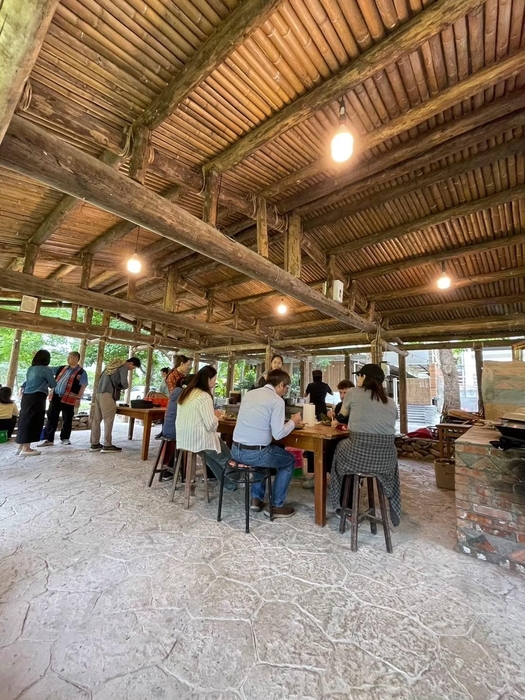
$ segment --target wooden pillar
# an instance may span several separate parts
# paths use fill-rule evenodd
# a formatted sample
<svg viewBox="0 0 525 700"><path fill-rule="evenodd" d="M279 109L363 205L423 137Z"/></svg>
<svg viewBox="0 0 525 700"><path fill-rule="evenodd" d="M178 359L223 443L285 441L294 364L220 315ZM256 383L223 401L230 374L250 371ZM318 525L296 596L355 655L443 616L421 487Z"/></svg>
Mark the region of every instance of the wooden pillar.
<svg viewBox="0 0 525 700"><path fill-rule="evenodd" d="M93 254L84 254L82 257L82 261L81 276L80 287L84 289L89 289L90 276L92 271L93 261Z"/></svg>
<svg viewBox="0 0 525 700"><path fill-rule="evenodd" d="M207 302L206 317L206 321L207 323L211 323L213 319L214 301L214 295L213 291L211 291L207 293Z"/></svg>
<svg viewBox="0 0 525 700"><path fill-rule="evenodd" d="M268 344L266 348L265 357L265 373L267 373L270 371L271 367L272 348L270 344Z"/></svg>
<svg viewBox="0 0 525 700"><path fill-rule="evenodd" d="M141 127L133 130L133 143L129 167L129 177L134 180L144 185L148 166L150 161L150 150L151 131L146 127Z"/></svg>
<svg viewBox="0 0 525 700"><path fill-rule="evenodd" d="M22 330L15 330L12 347L11 350L9 363L6 380L6 385L14 389L18 367L20 350L22 338Z"/></svg>
<svg viewBox="0 0 525 700"><path fill-rule="evenodd" d="M80 366L84 366L86 352L87 348L87 338L82 338L79 347L79 351L80 357L79 362ZM93 308L87 308L85 312L85 316L84 320L87 325L92 324L93 314Z"/></svg>
<svg viewBox="0 0 525 700"><path fill-rule="evenodd" d="M326 296L332 299L332 292L334 279L336 279L337 271L336 256L331 254L328 258L327 283L326 288Z"/></svg>
<svg viewBox="0 0 525 700"><path fill-rule="evenodd" d="M137 280L136 276L130 274L128 277L127 294L127 301L136 301L136 288Z"/></svg>
<svg viewBox="0 0 525 700"><path fill-rule="evenodd" d="M484 415L484 406L482 390L482 381L483 359L483 348L474 348L475 360L476 374L477 382L478 404L478 410L483 417Z"/></svg>
<svg viewBox="0 0 525 700"><path fill-rule="evenodd" d="M125 395L125 403L130 404L130 397L132 389L133 382L134 370L132 369L128 371L128 388ZM135 356L137 349L134 345L131 349L131 356Z"/></svg>
<svg viewBox="0 0 525 700"><path fill-rule="evenodd" d="M71 309L71 320L72 322L76 322L78 319L78 305L76 304L72 304Z"/></svg>
<svg viewBox="0 0 525 700"><path fill-rule="evenodd" d="M304 394L306 387L306 361L303 359L301 359L300 364L300 396L304 398Z"/></svg>
<svg viewBox="0 0 525 700"><path fill-rule="evenodd" d="M22 271L27 274L33 274L36 263L38 258L39 250L39 246L34 244L28 243L26 246L24 263Z"/></svg>
<svg viewBox="0 0 525 700"><path fill-rule="evenodd" d="M230 354L228 360L228 365L226 385L226 393L228 397L233 390L234 386L234 380L235 366L236 362L233 354Z"/></svg>
<svg viewBox="0 0 525 700"><path fill-rule="evenodd" d="M401 434L406 434L408 431L407 397L407 382L406 361L406 357L401 355L398 357L399 379L399 390L398 394L399 400L400 430Z"/></svg>
<svg viewBox="0 0 525 700"><path fill-rule="evenodd" d="M381 363L383 352L383 348L381 344L380 340L376 341L374 340L371 344L371 362L374 364L380 365Z"/></svg>
<svg viewBox="0 0 525 700"><path fill-rule="evenodd" d="M22 95L24 88L40 50L59 0L4 0L0 4L0 64L0 143L1 143Z"/></svg>
<svg viewBox="0 0 525 700"><path fill-rule="evenodd" d="M144 381L145 387L145 395L147 395L150 390L153 365L153 357L154 349L152 345L148 346L147 362L146 366L145 383Z"/></svg>
<svg viewBox="0 0 525 700"><path fill-rule="evenodd" d="M347 380L351 380L351 358L349 353L345 353L344 358L344 379Z"/></svg>
<svg viewBox="0 0 525 700"><path fill-rule="evenodd" d="M512 346L512 360L515 361L522 361L522 350L520 347ZM474 352L477 352L477 348L476 351Z"/></svg>
<svg viewBox="0 0 525 700"><path fill-rule="evenodd" d="M353 312L356 306L357 288L357 280L353 279L350 282L349 288L348 305L348 309Z"/></svg>
<svg viewBox="0 0 525 700"><path fill-rule="evenodd" d="M301 272L301 249L302 227L302 222L300 217L295 214L290 217L288 229L285 235L285 270L299 279Z"/></svg>
<svg viewBox="0 0 525 700"><path fill-rule="evenodd" d="M193 373L194 373L198 372L199 368L200 360L200 352L195 352L193 358Z"/></svg>
<svg viewBox="0 0 525 700"><path fill-rule="evenodd" d="M174 312L175 310L177 288L177 284L180 276L178 271L176 265L170 265L168 268L164 298L163 302L164 310L170 312Z"/></svg>
<svg viewBox="0 0 525 700"><path fill-rule="evenodd" d="M204 199L203 220L211 226L216 226L220 185L220 176L216 171L211 171L206 175Z"/></svg>
<svg viewBox="0 0 525 700"><path fill-rule="evenodd" d="M269 256L268 230L267 215L267 206L265 198L257 198L257 205L256 219L257 229L257 250L258 254L266 258L270 257Z"/></svg>

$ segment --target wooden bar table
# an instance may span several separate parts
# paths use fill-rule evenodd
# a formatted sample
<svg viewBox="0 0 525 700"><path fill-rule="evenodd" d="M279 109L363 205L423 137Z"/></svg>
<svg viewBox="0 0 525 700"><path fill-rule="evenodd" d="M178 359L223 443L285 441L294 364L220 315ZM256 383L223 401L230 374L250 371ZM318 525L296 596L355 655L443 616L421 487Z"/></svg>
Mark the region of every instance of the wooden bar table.
<svg viewBox="0 0 525 700"><path fill-rule="evenodd" d="M117 415L120 415L129 417L128 440L132 440L135 421L137 419L143 421L143 430L141 458L144 462L148 459L149 445L151 429L153 423L164 418L166 408L157 408L145 409L117 406Z"/></svg>
<svg viewBox="0 0 525 700"><path fill-rule="evenodd" d="M327 426L318 425L314 426L307 426L300 430L295 430L287 437L275 443L285 447L291 447L312 452L314 456L314 491L315 523L323 527L326 523L327 469L328 463L332 456L339 441L348 437L348 431L341 431ZM233 433L235 426L235 421L220 420L218 430L227 444L231 445Z"/></svg>

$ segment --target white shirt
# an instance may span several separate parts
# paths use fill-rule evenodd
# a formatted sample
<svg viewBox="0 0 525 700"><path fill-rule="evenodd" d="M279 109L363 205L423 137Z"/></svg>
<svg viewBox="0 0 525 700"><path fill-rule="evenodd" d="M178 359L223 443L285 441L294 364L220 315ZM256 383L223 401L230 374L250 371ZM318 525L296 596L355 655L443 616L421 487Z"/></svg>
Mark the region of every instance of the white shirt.
<svg viewBox="0 0 525 700"><path fill-rule="evenodd" d="M292 420L285 421L285 402L276 392L272 385L268 384L263 387L248 392L243 398L239 410L236 424L233 435L233 441L250 446L265 446L270 445L273 439L278 440L284 438L293 431L295 424Z"/></svg>
<svg viewBox="0 0 525 700"><path fill-rule="evenodd" d="M209 450L220 452L220 440L217 432L218 420L214 413L213 400L209 394L196 388L186 399L184 403L178 405L176 421L176 438L177 448L194 452Z"/></svg>

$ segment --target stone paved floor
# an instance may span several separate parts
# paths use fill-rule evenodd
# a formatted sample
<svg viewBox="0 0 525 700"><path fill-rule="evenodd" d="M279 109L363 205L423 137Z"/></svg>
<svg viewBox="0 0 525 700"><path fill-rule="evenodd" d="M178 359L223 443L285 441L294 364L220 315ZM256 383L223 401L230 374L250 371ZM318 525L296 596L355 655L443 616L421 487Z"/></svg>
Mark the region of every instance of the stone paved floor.
<svg viewBox="0 0 525 700"><path fill-rule="evenodd" d="M254 517L251 535L242 532L242 490L227 498L225 522L216 523L216 499L208 507L198 500L189 512L167 502L166 490L157 482L151 490L145 488L149 466L139 460L139 441L125 444L125 426L119 425L116 438L129 449L118 456L87 453L88 433L74 434L74 447L55 446L38 459L14 459L12 445L0 445L0 700L282 700L514 700L525 698L525 577L455 553L452 494L436 490L428 464L402 464L405 517L394 537L394 555L385 554L383 537L363 533L358 554L349 552L349 536L339 536L335 517L322 530L313 523L312 493L295 486L289 492L299 514L289 521L269 523L261 513Z"/></svg>

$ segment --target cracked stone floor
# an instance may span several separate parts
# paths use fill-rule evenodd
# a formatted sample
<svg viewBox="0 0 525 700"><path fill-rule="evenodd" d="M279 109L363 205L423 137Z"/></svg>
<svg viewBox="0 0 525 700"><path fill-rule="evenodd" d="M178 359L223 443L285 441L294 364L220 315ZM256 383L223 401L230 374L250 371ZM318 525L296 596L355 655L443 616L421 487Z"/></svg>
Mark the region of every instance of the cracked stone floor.
<svg viewBox="0 0 525 700"><path fill-rule="evenodd" d="M126 450L117 456L88 453L88 432L74 433L72 447L55 446L36 459L16 459L12 443L0 446L0 700L314 700L514 700L525 698L525 577L454 552L453 493L437 491L429 464L403 462L404 518L394 535L394 555L386 554L381 532L373 538L364 526L358 554L350 553L348 533L340 537L334 516L323 530L313 523L312 493L295 484L289 494L299 513L291 520L269 523L262 513L253 516L251 535L243 533L243 490L227 496L224 522L216 523L216 497L208 506L198 499L189 511L167 501L167 489L156 481L152 490L145 487L152 462L140 462L139 441L126 442L126 426L118 424L115 438Z"/></svg>

